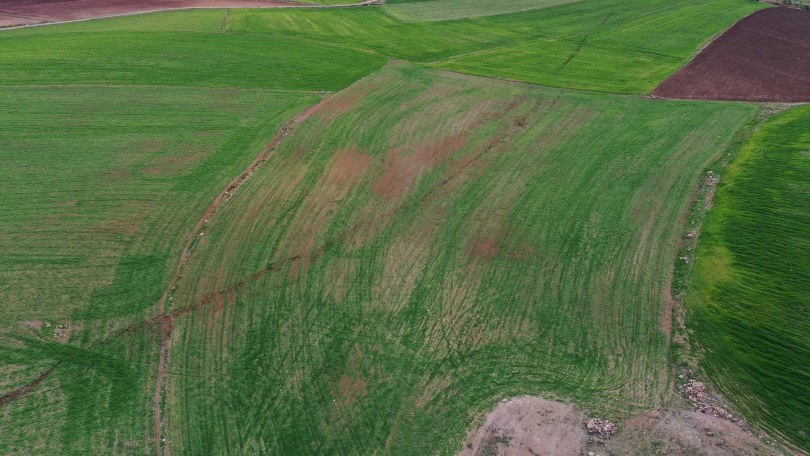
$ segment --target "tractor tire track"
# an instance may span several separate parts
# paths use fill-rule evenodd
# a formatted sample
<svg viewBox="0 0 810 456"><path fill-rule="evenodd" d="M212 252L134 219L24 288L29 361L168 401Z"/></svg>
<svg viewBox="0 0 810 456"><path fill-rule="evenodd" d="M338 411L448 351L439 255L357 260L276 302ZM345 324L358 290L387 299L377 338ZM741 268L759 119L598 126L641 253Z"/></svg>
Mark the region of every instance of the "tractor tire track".
<svg viewBox="0 0 810 456"><path fill-rule="evenodd" d="M274 138L240 176L233 180L214 200L194 227L184 247L178 267L156 306L156 315L141 322L132 324L92 343L88 346L89 350L96 349L121 336L148 327L161 327L160 352L155 395L156 409L156 428L158 448L158 454L169 454L161 452L162 434L161 423L162 415L160 410L163 402L163 388L169 351L168 343L174 323L174 319L200 308L209 301L204 300L194 306L166 311L165 307L168 296L180 279L198 238L219 207L230 199L236 192L273 154L285 136L290 134L298 123L303 122L319 109L328 98L324 98L320 102L298 114L282 126ZM0 397L0 407L7 405L25 396L33 391L62 365L63 361L59 360L33 381ZM286 260L293 262L303 255Z"/></svg>

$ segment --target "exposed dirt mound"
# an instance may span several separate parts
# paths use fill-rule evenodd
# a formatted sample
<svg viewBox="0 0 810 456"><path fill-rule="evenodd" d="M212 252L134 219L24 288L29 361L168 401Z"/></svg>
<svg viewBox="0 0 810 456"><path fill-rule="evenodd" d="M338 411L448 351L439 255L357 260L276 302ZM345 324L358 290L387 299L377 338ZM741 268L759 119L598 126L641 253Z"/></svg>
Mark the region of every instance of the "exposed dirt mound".
<svg viewBox="0 0 810 456"><path fill-rule="evenodd" d="M653 95L674 98L758 101L782 101L805 102L810 101L810 11L780 7L761 10L741 20L708 45L686 66L661 84L653 91Z"/></svg>
<svg viewBox="0 0 810 456"><path fill-rule="evenodd" d="M458 456L593 456L666 454L670 456L785 456L782 451L764 444L751 433L730 421L694 410L670 409L658 410L635 416L625 421L620 429L605 419L593 418L589 420L583 412L571 405L532 397L520 397L498 403L481 427L469 434Z"/></svg>
<svg viewBox="0 0 810 456"><path fill-rule="evenodd" d="M9 21L5 26L50 21L64 21L105 17L159 10L195 7L239 7L243 8L285 6L301 5L301 3L279 0L12 0L0 2L0 18L7 16L15 17L20 20ZM0 26L5 25L0 21Z"/></svg>
<svg viewBox="0 0 810 456"><path fill-rule="evenodd" d="M579 455L584 447L586 435L582 424L585 418L583 414L570 405L533 397L519 397L499 404L487 417L483 426L476 432L469 436L460 456L498 455L555 456Z"/></svg>

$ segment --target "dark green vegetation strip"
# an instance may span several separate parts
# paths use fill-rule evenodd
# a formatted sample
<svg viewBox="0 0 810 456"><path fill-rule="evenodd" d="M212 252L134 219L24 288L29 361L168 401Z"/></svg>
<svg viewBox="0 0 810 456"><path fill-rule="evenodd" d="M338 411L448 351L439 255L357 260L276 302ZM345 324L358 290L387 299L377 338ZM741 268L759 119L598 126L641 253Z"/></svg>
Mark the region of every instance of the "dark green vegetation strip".
<svg viewBox="0 0 810 456"><path fill-rule="evenodd" d="M715 198L715 206L709 214L701 234L693 285L688 294L689 326L694 328L694 339L705 349L704 360L706 370L723 391L728 391L750 418L766 427L769 432L785 436L803 448L810 447L809 427L810 388L810 212L810 105L790 110L767 121L742 149L739 159L721 179Z"/></svg>
<svg viewBox="0 0 810 456"><path fill-rule="evenodd" d="M535 88L394 65L334 96L285 140L275 157L250 179L209 228L175 294L177 306L204 304L202 309L179 323L171 357L177 368L195 375L170 377L171 438L174 452L219 454L227 448L242 453L327 454L454 454L469 422L504 394L560 395L606 415L661 404L668 382L666 314L672 261L686 208L700 171L756 109L746 105L664 102Z"/></svg>

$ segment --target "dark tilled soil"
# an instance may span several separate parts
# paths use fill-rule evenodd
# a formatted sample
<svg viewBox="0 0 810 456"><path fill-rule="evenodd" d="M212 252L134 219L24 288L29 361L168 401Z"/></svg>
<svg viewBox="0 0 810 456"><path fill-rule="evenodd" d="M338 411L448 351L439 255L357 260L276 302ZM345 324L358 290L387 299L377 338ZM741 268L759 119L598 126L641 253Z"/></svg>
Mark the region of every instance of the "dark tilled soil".
<svg viewBox="0 0 810 456"><path fill-rule="evenodd" d="M122 15L149 11L195 7L239 7L244 8L290 6L302 5L291 1L277 0L0 0L0 15L22 16L51 21L65 21ZM29 23L33 21L22 21L22 23Z"/></svg>
<svg viewBox="0 0 810 456"><path fill-rule="evenodd" d="M686 66L661 84L653 91L653 95L670 98L757 101L810 102L810 11L780 7L761 10L741 20L707 46Z"/></svg>

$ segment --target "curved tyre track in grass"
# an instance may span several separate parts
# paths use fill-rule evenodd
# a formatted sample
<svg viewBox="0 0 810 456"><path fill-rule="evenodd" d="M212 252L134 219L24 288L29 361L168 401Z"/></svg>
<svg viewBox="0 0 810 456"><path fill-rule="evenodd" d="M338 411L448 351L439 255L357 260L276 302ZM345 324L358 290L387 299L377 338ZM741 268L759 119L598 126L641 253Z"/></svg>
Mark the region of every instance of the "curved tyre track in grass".
<svg viewBox="0 0 810 456"><path fill-rule="evenodd" d="M690 186L686 179L725 142L714 135L743 111L726 118L695 103L672 103L683 115L667 114L673 122L697 122L701 137L687 136L688 125L669 132L667 144L635 144L634 128L604 129L617 122L630 128L648 114L665 112L662 103L562 92L391 65L368 84L340 94L333 104L354 107L340 116L325 108L287 140L274 158L223 211L194 258L175 299L180 307L207 301L207 308L178 322L171 346L179 368L212 374L202 381L167 376L173 402L171 438L193 447L222 448L251 441L285 439L274 448L280 454L337 452L369 454L394 438L393 455L407 448L436 453L437 434L464 428L468 409L492 399L492 390L561 391L569 385L606 384L641 406L664 387L664 336L659 329L671 251L656 246L674 245L666 225L677 223ZM596 333L591 344L581 344L597 359L621 349L630 358L610 368L591 361L573 364L567 355L536 349L533 341L554 348ZM592 222L612 227L610 238L581 238ZM377 435L356 437L365 419L386 424ZM634 331L645 331L649 345L626 342ZM607 283L620 283L628 294L606 296ZM627 189L606 188L618 177L633 184ZM293 436L274 431L277 422L296 430ZM587 193L593 182L607 183L598 194Z"/></svg>
<svg viewBox="0 0 810 456"><path fill-rule="evenodd" d="M174 319L200 308L210 301L204 300L194 306L166 311L165 306L170 294L179 280L192 252L197 240L204 232L205 227L221 205L228 201L259 167L269 159L282 140L294 129L295 125L305 120L320 108L325 100L322 101L297 115L283 125L273 139L243 173L229 184L214 200L191 232L184 248L176 271L156 307L156 316L139 323L130 325L90 344L89 349L95 349L118 337L144 328L159 326L161 330L160 351L155 397L156 407L156 428L158 448L161 442L161 415L160 411L163 397L162 390L168 356L168 342L173 326ZM62 365L62 361L58 361L33 381L0 397L0 406L4 406L21 398L33 391ZM291 258L291 262L299 258Z"/></svg>

